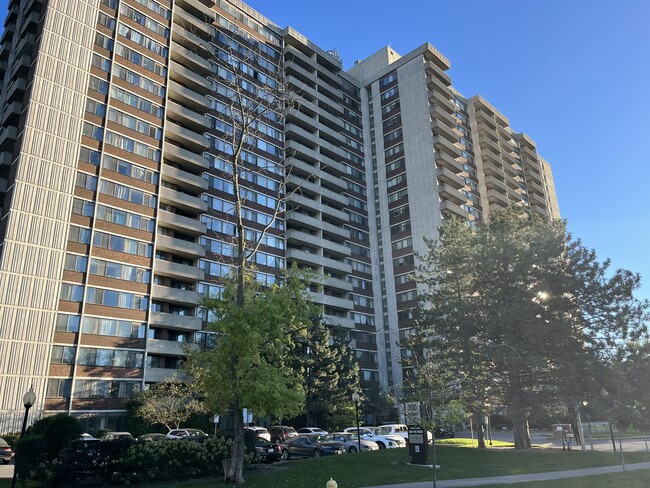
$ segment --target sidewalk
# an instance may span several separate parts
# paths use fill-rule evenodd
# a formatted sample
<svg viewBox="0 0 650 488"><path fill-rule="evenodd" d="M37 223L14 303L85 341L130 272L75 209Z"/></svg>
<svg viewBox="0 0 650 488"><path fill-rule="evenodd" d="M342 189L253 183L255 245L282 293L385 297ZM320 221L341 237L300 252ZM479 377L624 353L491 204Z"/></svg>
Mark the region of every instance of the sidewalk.
<svg viewBox="0 0 650 488"><path fill-rule="evenodd" d="M492 477L446 480L439 480L436 484L437 488L449 488L479 486L494 484L508 484L535 481L555 480L568 478L593 476L611 473L622 472L624 468L619 465L594 468L538 473ZM420 482L375 486L366 488L432 488L432 481L425 482ZM644 463L626 464L626 471L650 469L650 461Z"/></svg>

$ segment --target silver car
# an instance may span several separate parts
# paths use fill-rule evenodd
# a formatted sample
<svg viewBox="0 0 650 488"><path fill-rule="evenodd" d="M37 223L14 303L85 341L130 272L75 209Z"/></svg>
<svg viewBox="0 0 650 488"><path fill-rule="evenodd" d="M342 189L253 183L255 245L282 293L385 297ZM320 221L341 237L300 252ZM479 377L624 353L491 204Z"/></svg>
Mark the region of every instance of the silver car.
<svg viewBox="0 0 650 488"><path fill-rule="evenodd" d="M353 453L358 452L359 440L358 436L356 434L347 432L339 432L335 433L332 433L324 437L330 440L341 442L344 446L347 453ZM372 451L379 450L379 447L377 443L366 439L361 439L360 443L362 451Z"/></svg>

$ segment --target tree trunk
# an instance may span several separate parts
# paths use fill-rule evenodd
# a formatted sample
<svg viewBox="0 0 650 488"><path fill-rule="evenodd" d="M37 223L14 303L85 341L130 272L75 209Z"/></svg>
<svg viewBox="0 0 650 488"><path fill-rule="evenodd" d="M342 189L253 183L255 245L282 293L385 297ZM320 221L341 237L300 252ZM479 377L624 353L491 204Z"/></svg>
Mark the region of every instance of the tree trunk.
<svg viewBox="0 0 650 488"><path fill-rule="evenodd" d="M472 420L476 434L477 438L477 448L483 449L486 447L485 442L485 438L482 426L483 426L483 421L484 417L482 412L474 412L472 416Z"/></svg>
<svg viewBox="0 0 650 488"><path fill-rule="evenodd" d="M238 399L233 402L234 422L234 434L231 449L231 454L230 463L224 477L226 482L230 481L239 484L244 483L243 472L243 468L245 453L243 411Z"/></svg>
<svg viewBox="0 0 650 488"><path fill-rule="evenodd" d="M528 421L525 403L522 392L511 385L511 396L510 407L511 411L515 449L527 449L531 446L528 428ZM511 383L513 381L511 376Z"/></svg>

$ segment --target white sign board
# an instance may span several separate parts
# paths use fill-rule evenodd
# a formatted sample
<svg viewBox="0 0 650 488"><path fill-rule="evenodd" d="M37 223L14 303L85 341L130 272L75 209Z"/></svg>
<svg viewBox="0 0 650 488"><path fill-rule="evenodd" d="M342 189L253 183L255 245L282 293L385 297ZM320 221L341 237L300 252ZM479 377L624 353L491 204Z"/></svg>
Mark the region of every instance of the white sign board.
<svg viewBox="0 0 650 488"><path fill-rule="evenodd" d="M403 409L405 418L405 423L408 425L413 425L421 423L421 413L420 402L407 402L402 405Z"/></svg>

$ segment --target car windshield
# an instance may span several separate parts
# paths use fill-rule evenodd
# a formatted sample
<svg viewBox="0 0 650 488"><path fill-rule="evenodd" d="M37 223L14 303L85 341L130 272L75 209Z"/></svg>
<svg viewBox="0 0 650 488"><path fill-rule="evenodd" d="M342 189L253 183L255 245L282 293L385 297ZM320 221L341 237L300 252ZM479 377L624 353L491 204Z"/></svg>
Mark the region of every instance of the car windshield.
<svg viewBox="0 0 650 488"><path fill-rule="evenodd" d="M358 440L358 436L355 434L345 434L344 436L347 440L352 441L356 441Z"/></svg>
<svg viewBox="0 0 650 488"><path fill-rule="evenodd" d="M189 436L206 436L206 435L203 431L194 429L189 429L188 428L187 433Z"/></svg>
<svg viewBox="0 0 650 488"><path fill-rule="evenodd" d="M391 433L391 428L389 427L381 427L377 429L377 433L381 435L387 435Z"/></svg>
<svg viewBox="0 0 650 488"><path fill-rule="evenodd" d="M331 441L333 440L332 436L328 435L314 435L316 436L312 436L311 439L316 442L326 442Z"/></svg>

